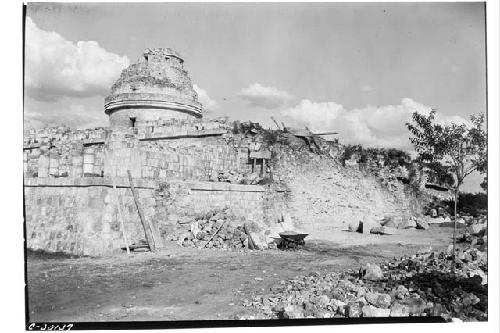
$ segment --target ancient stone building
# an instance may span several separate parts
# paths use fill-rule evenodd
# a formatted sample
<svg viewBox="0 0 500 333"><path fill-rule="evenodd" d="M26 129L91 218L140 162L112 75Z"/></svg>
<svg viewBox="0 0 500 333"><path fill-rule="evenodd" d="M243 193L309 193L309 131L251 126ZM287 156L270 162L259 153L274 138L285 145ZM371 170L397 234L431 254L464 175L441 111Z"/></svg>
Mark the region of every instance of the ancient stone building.
<svg viewBox="0 0 500 333"><path fill-rule="evenodd" d="M184 61L178 53L168 48L166 49L147 49L136 63L123 70L119 78L111 88L111 94L105 98L105 111L110 117L110 126L118 126L133 127L144 121L153 121L173 119L188 119L192 117L201 118L201 105L198 101L197 96L187 72L183 67Z"/></svg>
<svg viewBox="0 0 500 333"><path fill-rule="evenodd" d="M332 155L309 154L306 146L293 148L298 139L290 135L252 130L237 131L234 124L225 120L203 119L202 109L180 55L171 49L147 49L137 62L123 71L105 100L104 110L109 116L109 127L80 130L71 129L64 126L25 130L23 147L26 238L28 248L56 252L60 251L80 255L104 255L124 248L123 234L127 234L130 244L145 238L133 198L128 177L130 171L146 219L155 223L155 233L164 240L178 228L183 227L197 215L213 209L229 207L239 218L269 227L279 222L284 214L290 215L295 223L313 234L336 228L340 229L351 219L357 219L368 212L377 216L405 209L401 193L389 193L374 180L363 176L357 171L341 167Z"/></svg>

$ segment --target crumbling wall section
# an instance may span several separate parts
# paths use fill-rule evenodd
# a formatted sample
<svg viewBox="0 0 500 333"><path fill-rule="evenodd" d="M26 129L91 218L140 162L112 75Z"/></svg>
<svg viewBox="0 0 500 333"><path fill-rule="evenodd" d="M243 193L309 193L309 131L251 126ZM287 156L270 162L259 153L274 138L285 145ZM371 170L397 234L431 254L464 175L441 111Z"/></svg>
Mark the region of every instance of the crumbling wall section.
<svg viewBox="0 0 500 333"><path fill-rule="evenodd" d="M110 155L110 167L105 166L104 174L108 176L114 174L118 176L124 176L127 169L131 171L134 177L161 180L180 180L219 181L218 175L222 173L232 173L243 175L265 172L262 167L262 161L254 164L250 157L251 152L262 150L262 143L255 138L237 134L228 133L226 129L218 127L212 123L206 123L216 127L207 127L200 122L191 122L189 127L185 122L176 119L171 125L163 127L148 126L135 129L118 129L109 134L106 146Z"/></svg>
<svg viewBox="0 0 500 333"><path fill-rule="evenodd" d="M302 156L285 151L277 151L274 177L277 182L286 185L289 191L288 202L290 213L296 225L315 236L325 236L328 231L341 232L350 222L362 220L366 214L376 219L381 218L387 215L409 215L411 208L405 199L407 194L402 185L391 191L374 177L362 172L358 168L345 167L337 160L329 156L303 153Z"/></svg>
<svg viewBox="0 0 500 333"><path fill-rule="evenodd" d="M267 172L262 159L252 160L252 154L267 149L263 137L256 135L232 134L228 122L215 120L209 121L172 119L164 120L139 122L138 127L118 128L111 130L98 129L83 131L74 130L64 127L26 131L23 153L24 163L24 174L26 178L93 177L113 176L126 177L127 170L131 170L133 177L160 180L186 180L243 182L242 178L251 174L263 175Z"/></svg>
<svg viewBox="0 0 500 333"><path fill-rule="evenodd" d="M31 178L66 177L85 177L102 176L104 165L104 145L106 134L105 128L99 128L84 130L73 130L67 127L51 127L39 129L33 129L25 131L23 150L23 169L25 177Z"/></svg>

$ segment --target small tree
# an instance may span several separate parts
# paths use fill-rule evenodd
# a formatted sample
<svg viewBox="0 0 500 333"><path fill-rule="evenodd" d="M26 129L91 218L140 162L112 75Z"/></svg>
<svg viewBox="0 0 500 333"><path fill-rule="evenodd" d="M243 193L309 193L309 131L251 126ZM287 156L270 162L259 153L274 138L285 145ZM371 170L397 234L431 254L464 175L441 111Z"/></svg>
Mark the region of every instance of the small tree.
<svg viewBox="0 0 500 333"><path fill-rule="evenodd" d="M484 115L474 115L470 117L472 126L461 124L440 125L435 120L436 110L432 110L428 116L415 112L412 116L413 123L405 123L411 133L410 140L418 154L418 160L429 170L442 179L447 179L448 188L454 192L454 221L453 244L453 271L455 267L456 227L457 219L457 205L460 188L465 178L475 171L483 173L487 170L487 143L486 134L483 129Z"/></svg>

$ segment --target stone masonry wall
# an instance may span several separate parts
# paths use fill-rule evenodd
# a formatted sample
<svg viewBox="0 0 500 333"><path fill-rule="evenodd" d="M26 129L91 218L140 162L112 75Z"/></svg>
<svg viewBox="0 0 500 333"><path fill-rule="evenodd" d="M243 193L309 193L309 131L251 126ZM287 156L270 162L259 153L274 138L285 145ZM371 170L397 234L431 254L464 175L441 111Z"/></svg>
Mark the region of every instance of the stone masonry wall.
<svg viewBox="0 0 500 333"><path fill-rule="evenodd" d="M229 133L227 123L215 121L185 121L178 119L167 121L153 121L139 122L140 127L107 131L100 129L84 131L74 131L65 127L26 131L23 153L25 177L45 178L50 177L98 177L116 175L126 178L126 171L130 170L135 178L163 179L209 180L214 173L229 171L248 173L252 171L252 164L249 158L250 152L255 150L256 144L253 139Z"/></svg>
<svg viewBox="0 0 500 333"><path fill-rule="evenodd" d="M24 189L25 199L27 248L35 250L42 250L50 252L63 252L78 255L88 255L97 256L111 253L125 246L122 233L118 210L110 180L101 178L82 178L78 179L26 179ZM118 191L124 206L122 210L125 228L129 242L133 243L145 238L130 188L120 187L126 184L122 181L118 181ZM154 192L154 183L136 180L136 184L140 202L147 219L156 219L156 214Z"/></svg>
<svg viewBox="0 0 500 333"><path fill-rule="evenodd" d="M25 177L45 178L50 177L71 177L100 176L103 174L104 144L106 133L105 128L99 128L83 130L76 130L61 126L62 127L52 127L35 130L36 129L25 130L23 150L23 164Z"/></svg>
<svg viewBox="0 0 500 333"><path fill-rule="evenodd" d="M261 224L272 225L286 212L285 208L286 196L285 191L276 191L260 185L248 185L208 182L183 182L160 182L158 192L157 209L163 213L159 221L162 235L167 235L183 224L193 222L196 216L206 213L211 210L229 208L236 217Z"/></svg>
<svg viewBox="0 0 500 333"><path fill-rule="evenodd" d="M233 171L245 174L252 172L252 162L249 157L251 152L262 149L262 143L253 138L237 134L227 133L225 128L206 128L201 122L187 130L178 119L178 128L146 126L139 129L133 133L129 131L113 131L108 138L106 146L110 155L110 165L104 167L104 173L107 177L113 174L123 177L129 169L134 177L162 180L197 180L201 181L216 180L214 176L220 172ZM261 171L259 166L256 171Z"/></svg>
<svg viewBox="0 0 500 333"><path fill-rule="evenodd" d="M63 252L78 255L89 255L96 256L105 255L118 251L124 246L120 218L112 185L111 178L92 178L39 178L25 179L25 194L27 245L29 249L53 252ZM275 222L282 213L280 204L273 206L272 202L268 202L268 189L262 186L207 182L172 182L164 183L141 179L134 179L134 183L138 190L140 203L147 220L154 222L160 235L165 239L181 224L192 222L196 215L215 209L229 207L236 216L246 220L269 224ZM116 178L118 193L122 200L125 229L131 244L145 238L127 178ZM276 202L285 202L282 194ZM280 196L277 191L273 196Z"/></svg>

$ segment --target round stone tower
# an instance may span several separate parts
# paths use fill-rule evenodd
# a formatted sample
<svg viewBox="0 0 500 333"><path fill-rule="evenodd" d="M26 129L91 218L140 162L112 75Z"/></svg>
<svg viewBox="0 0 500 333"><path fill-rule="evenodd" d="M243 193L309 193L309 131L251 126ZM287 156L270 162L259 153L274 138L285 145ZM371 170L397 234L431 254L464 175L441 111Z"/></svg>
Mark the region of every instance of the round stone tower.
<svg viewBox="0 0 500 333"><path fill-rule="evenodd" d="M122 71L120 78L112 85L110 95L105 98L105 113L109 115L110 126L120 126L133 127L137 121L142 121L177 118L184 119L193 117L202 118L202 106L198 101L198 97L186 70L183 69L183 59L177 52L168 48L146 49L138 61Z"/></svg>

